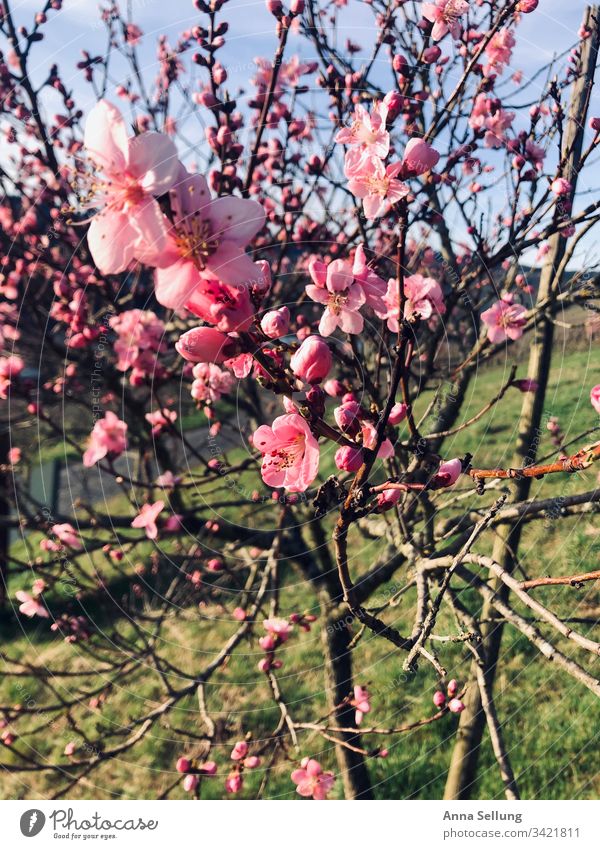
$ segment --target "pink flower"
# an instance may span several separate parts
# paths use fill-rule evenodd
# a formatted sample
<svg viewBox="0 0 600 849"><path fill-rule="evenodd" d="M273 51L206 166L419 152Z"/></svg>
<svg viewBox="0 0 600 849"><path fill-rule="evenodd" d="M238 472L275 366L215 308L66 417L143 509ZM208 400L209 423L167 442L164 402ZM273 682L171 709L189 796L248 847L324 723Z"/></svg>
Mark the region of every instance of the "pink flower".
<svg viewBox="0 0 600 849"><path fill-rule="evenodd" d="M593 387L590 394L590 400L593 407L596 412L600 415L600 384Z"/></svg>
<svg viewBox="0 0 600 849"><path fill-rule="evenodd" d="M0 399L6 399L8 396L8 391L11 385L12 379L18 376L23 369L25 365L22 359L16 355L11 355L10 357L0 358Z"/></svg>
<svg viewBox="0 0 600 849"><path fill-rule="evenodd" d="M264 225L265 214L261 205L255 201L233 197L212 198L205 178L198 174L191 174L180 164L176 183L170 193L173 222L165 249L158 250L151 263L158 266L156 273L156 299L165 306L178 309L188 304L203 277L215 277L225 285L238 287L238 292L248 296L252 283L260 273L244 249L248 243Z"/></svg>
<svg viewBox="0 0 600 849"><path fill-rule="evenodd" d="M389 134L386 129L387 114L388 110L385 103L377 101L373 105L370 115L365 107L359 104L355 109L353 122L350 127L341 129L334 138L337 143L353 146L359 145L364 150L381 159L385 159L389 151Z"/></svg>
<svg viewBox="0 0 600 849"><path fill-rule="evenodd" d="M361 724L364 715L370 712L371 708L368 689L357 685L354 688L354 698L349 702L356 709L355 714L355 722L357 726Z"/></svg>
<svg viewBox="0 0 600 849"><path fill-rule="evenodd" d="M211 327L197 327L184 333L179 339L175 346L180 355L185 359L194 362L203 362L222 363L236 354L237 344L233 338L222 332Z"/></svg>
<svg viewBox="0 0 600 849"><path fill-rule="evenodd" d="M166 427L170 424L174 423L177 419L177 413L164 408L144 415L147 422L152 425L152 435L156 436Z"/></svg>
<svg viewBox="0 0 600 849"><path fill-rule="evenodd" d="M83 456L83 465L89 468L108 455L115 457L120 455L127 447L127 424L118 418L114 412L108 411L103 418L96 421L90 436L89 445Z"/></svg>
<svg viewBox="0 0 600 849"><path fill-rule="evenodd" d="M328 772L324 772L319 762L313 759L305 758L301 762L301 769L294 770L291 775L291 779L297 785L296 790L303 797L312 797L317 800L322 800L326 799L333 786L335 779L333 773Z"/></svg>
<svg viewBox="0 0 600 849"><path fill-rule="evenodd" d="M15 596L21 603L18 610L24 615L29 617L38 616L45 618L49 618L49 613L40 601L26 592L21 590L15 592Z"/></svg>
<svg viewBox="0 0 600 849"><path fill-rule="evenodd" d="M279 643L282 643L286 641L292 632L293 626L286 619L280 618L272 618L264 620L263 625L267 632L277 637Z"/></svg>
<svg viewBox="0 0 600 849"><path fill-rule="evenodd" d="M566 195L570 194L572 190L572 186L570 182L564 178L560 177L554 180L551 185L551 190L556 196Z"/></svg>
<svg viewBox="0 0 600 849"><path fill-rule="evenodd" d="M290 359L290 367L295 376L311 384L320 383L328 374L331 369L333 360L330 348L322 338L316 335L309 335L302 343Z"/></svg>
<svg viewBox="0 0 600 849"><path fill-rule="evenodd" d="M237 741L234 746L230 756L232 760L243 760L246 756L248 752L249 747L247 741Z"/></svg>
<svg viewBox="0 0 600 849"><path fill-rule="evenodd" d="M502 342L508 338L512 340L519 339L523 333L523 328L526 322L526 308L519 304L513 304L509 299L500 299L481 315L481 319L488 326L487 335L490 342L494 344Z"/></svg>
<svg viewBox="0 0 600 849"><path fill-rule="evenodd" d="M72 741L71 741L66 744L66 745L64 749L64 754L69 757L73 755L76 750L76 742Z"/></svg>
<svg viewBox="0 0 600 849"><path fill-rule="evenodd" d="M192 372L194 379L191 390L191 394L194 399L198 401L208 401L214 403L218 401L222 396L228 394L233 387L235 382L233 376L228 372L223 370L213 363L197 363L193 368Z"/></svg>
<svg viewBox="0 0 600 849"><path fill-rule="evenodd" d="M17 447L9 449L7 456L8 462L13 465L17 465L20 462L22 453L21 449Z"/></svg>
<svg viewBox="0 0 600 849"><path fill-rule="evenodd" d="M264 482L271 487L283 487L292 493L305 491L317 475L319 464L319 449L317 441L313 435L306 420L296 412L277 417L271 426L263 425L256 430L253 437L253 444L263 455L261 472Z"/></svg>
<svg viewBox="0 0 600 849"><path fill-rule="evenodd" d="M440 158L440 154L427 142L420 138L411 138L407 144L405 149L402 163L404 176L419 176L429 171L436 166Z"/></svg>
<svg viewBox="0 0 600 849"><path fill-rule="evenodd" d="M90 251L98 268L105 274L122 272L134 258L143 259L148 251L159 253L165 249L167 237L165 219L154 197L166 193L172 186L177 176L179 165L175 146L167 136L159 133L147 132L128 138L124 121L118 109L104 100L100 100L91 111L87 119L84 136L84 147L96 167L90 179L93 196L90 202L98 211L92 220L87 235Z"/></svg>
<svg viewBox="0 0 600 849"><path fill-rule="evenodd" d="M383 299L387 289L386 281L381 278L368 266L363 244L362 243L357 246L354 256L352 271L355 280L361 287L364 293L366 306L370 307L379 317L383 317L387 309Z"/></svg>
<svg viewBox="0 0 600 849"><path fill-rule="evenodd" d="M516 42L513 33L508 29L504 29L495 33L492 37L485 50L489 63L485 70L487 73L491 72L499 74L503 72L504 66L510 62L512 50Z"/></svg>
<svg viewBox="0 0 600 849"><path fill-rule="evenodd" d="M432 479L431 484L433 488L451 487L455 484L462 472L462 463L460 459L456 458L449 461L443 462L440 465L437 472Z"/></svg>
<svg viewBox="0 0 600 849"><path fill-rule="evenodd" d="M56 524L52 526L51 531L63 544L73 549L78 550L82 548L82 543L76 530L68 522L63 524Z"/></svg>
<svg viewBox="0 0 600 849"><path fill-rule="evenodd" d="M330 336L338 326L345 333L358 334L362 332L364 322L359 310L366 300L362 287L354 281L352 268L348 262L338 259L326 265L316 260L311 260L309 270L315 285L308 285L305 290L311 299L326 306L319 324L319 332L324 336Z"/></svg>
<svg viewBox="0 0 600 849"><path fill-rule="evenodd" d="M436 41L441 40L449 31L453 39L459 39L461 27L458 18L467 12L469 8L469 4L464 0L437 0L433 3L424 3L421 10L424 17L433 23L431 34L432 39Z"/></svg>
<svg viewBox="0 0 600 849"><path fill-rule="evenodd" d="M444 299L440 285L432 278L424 277L418 273L406 278L404 282L405 301L404 317L411 322L419 318L427 320L436 313L442 315L445 311ZM388 306L388 310L386 314L388 328L393 332L398 332L399 301L398 282L394 277L389 280L385 301Z"/></svg>
<svg viewBox="0 0 600 849"><path fill-rule="evenodd" d="M375 449L377 438L377 430L374 424L366 420L362 424L363 448ZM377 454L377 459L388 459L394 456L394 448L390 440L386 438L382 442Z"/></svg>
<svg viewBox="0 0 600 849"><path fill-rule="evenodd" d="M156 523L156 519L164 507L164 501L160 500L152 504L146 504L142 505L140 512L131 523L131 527L136 528L144 528L147 538L152 540L156 538L158 533L158 529Z"/></svg>
<svg viewBox="0 0 600 849"><path fill-rule="evenodd" d="M386 167L380 159L367 153L352 163L352 168L347 170L347 176L351 176L347 185L351 193L362 200L365 217L370 220L376 219L387 212L390 206L408 195L409 187L397 178L403 167L402 163L394 163Z"/></svg>

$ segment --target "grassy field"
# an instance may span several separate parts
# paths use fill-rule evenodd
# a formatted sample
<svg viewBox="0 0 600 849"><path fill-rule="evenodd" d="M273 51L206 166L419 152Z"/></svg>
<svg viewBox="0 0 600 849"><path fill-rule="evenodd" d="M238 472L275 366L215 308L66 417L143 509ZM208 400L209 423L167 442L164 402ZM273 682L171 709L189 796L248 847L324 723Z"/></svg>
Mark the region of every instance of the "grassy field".
<svg viewBox="0 0 600 849"><path fill-rule="evenodd" d="M597 798L600 792L600 773L597 756L600 705L593 695L542 658L526 639L506 628L496 689L498 710L523 798ZM182 752L182 734L203 732L195 701L184 702L136 748L100 767L88 781L77 786L72 797L155 798L176 781L175 760ZM371 775L378 798L441 798L458 718L448 715L435 724L386 740L389 757L369 759ZM402 671L402 656L391 653L389 644L365 635L355 650L355 681L371 688L373 711L369 718L379 726L401 725L431 715L435 677L425 665L412 677ZM208 705L235 736L251 731L256 740L273 728L279 716L256 665L262 653L256 643L246 643L207 688ZM590 515L559 522L533 522L525 529L519 562L530 575L562 574L599 568L600 532L596 516ZM600 380L593 351L567 354L552 373L544 418L557 415L567 440L599 423L589 403L589 388ZM312 719L325 708L322 649L318 627L294 637L281 655L285 662L278 679L294 719ZM200 607L191 604L167 622L162 649L187 670L200 669L232 629L217 604ZM448 458L470 451L477 466L508 465L514 448L522 394L512 388L502 403L467 431L450 438L443 451ZM21 623L23 632L8 623L0 634L5 654L41 665L51 661L66 668L90 668L90 691L97 682L92 663L76 648L48 635L47 623ZM112 690L101 711L88 709L84 725L94 737L95 729L121 726L139 711L148 710L163 697L153 677L141 671L133 675L126 691ZM581 588L544 589L542 600L557 611L598 621L581 629L600 639L600 588L592 582ZM0 775L1 798L50 796L58 778L51 773L44 775ZM506 380L509 364L479 371L463 413L464 421L474 415ZM317 599L292 563L282 565L282 578L286 586L284 616L297 609L317 612ZM25 753L30 745L56 763L68 763L62 751L72 735L65 720L51 732L21 737L18 745ZM597 470L574 477L556 476L533 483L532 496L551 497L595 488ZM502 788L489 743L485 740L474 798L502 798ZM30 679L3 677L0 681L0 706L47 699ZM294 797L290 763L275 767L265 795L271 798ZM311 754L336 771L334 754L329 743L308 732L301 739L301 755ZM451 676L460 678L466 668L464 646L448 644L440 648L440 658ZM213 751L221 777L204 782L204 797L221 797L230 746ZM409 631L415 598L408 592L386 619L404 632ZM356 575L370 566L378 553L377 540L358 548L352 564ZM254 798L265 773L261 769L247 773L242 798ZM105 633L129 634L131 627L125 618L101 624ZM550 454L554 449L545 430L540 437L540 455ZM583 661L578 651L563 641L556 644L568 655ZM600 676L600 659L584 659L591 673ZM118 569L110 570L102 559L103 578L118 580ZM253 489L257 478L250 472L239 481ZM68 682L54 682L62 696L68 694ZM260 513L249 520L259 527L268 517ZM386 600L386 587L370 605ZM473 494L461 506L481 503ZM179 785L171 795L177 799L185 796ZM238 513L224 510L223 516L241 519ZM375 747L378 741L371 738L364 744ZM339 779L334 790L342 797Z"/></svg>

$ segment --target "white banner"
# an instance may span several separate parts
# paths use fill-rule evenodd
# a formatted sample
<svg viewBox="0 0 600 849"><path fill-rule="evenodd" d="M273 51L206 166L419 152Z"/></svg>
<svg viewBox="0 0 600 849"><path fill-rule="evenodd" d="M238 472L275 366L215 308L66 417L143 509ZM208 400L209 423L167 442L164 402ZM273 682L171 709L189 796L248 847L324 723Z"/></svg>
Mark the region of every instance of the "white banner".
<svg viewBox="0 0 600 849"><path fill-rule="evenodd" d="M28 846L32 849L76 843L80 845L112 845L121 849L136 847L169 849L178 845L211 845L222 847L305 849L308 844L320 848L329 844L375 846L384 844L391 849L440 849L444 847L506 847L510 849L531 849L537 845L551 848L598 849L600 842L598 822L600 803L559 801L490 802L388 801L357 803L298 801L81 801L10 801L0 802L0 845L8 848Z"/></svg>

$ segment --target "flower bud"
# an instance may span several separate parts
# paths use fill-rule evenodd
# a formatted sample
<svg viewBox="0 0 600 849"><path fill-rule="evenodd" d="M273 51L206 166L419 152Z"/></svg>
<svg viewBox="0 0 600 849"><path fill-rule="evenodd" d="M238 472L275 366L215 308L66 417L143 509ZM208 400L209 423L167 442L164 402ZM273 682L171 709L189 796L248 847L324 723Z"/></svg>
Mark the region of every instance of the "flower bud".
<svg viewBox="0 0 600 849"><path fill-rule="evenodd" d="M360 448L349 446L342 446L335 452L335 462L338 469L349 472L356 472L361 466L363 462L363 453Z"/></svg>
<svg viewBox="0 0 600 849"><path fill-rule="evenodd" d="M291 358L290 367L295 376L310 383L319 383L327 376L332 366L332 356L330 348L320 336L312 335L305 339Z"/></svg>
<svg viewBox="0 0 600 849"><path fill-rule="evenodd" d="M261 328L263 332L268 338L275 339L279 338L287 334L289 328L290 316L289 310L286 305L278 309L270 311L265 314L261 320Z"/></svg>
<svg viewBox="0 0 600 849"><path fill-rule="evenodd" d="M210 327L198 327L188 331L181 336L175 346L180 355L185 359L194 362L206 362L221 363L235 355L237 351L237 343L228 335Z"/></svg>

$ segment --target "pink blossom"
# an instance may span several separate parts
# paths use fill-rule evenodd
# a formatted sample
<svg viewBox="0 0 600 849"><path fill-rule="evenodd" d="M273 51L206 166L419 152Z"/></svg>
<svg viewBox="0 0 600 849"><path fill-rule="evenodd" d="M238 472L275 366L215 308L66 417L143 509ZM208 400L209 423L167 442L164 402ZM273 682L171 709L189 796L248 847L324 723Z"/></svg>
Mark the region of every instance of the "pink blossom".
<svg viewBox="0 0 600 849"><path fill-rule="evenodd" d="M180 757L176 763L176 770L181 773L186 774L191 768L191 763L189 759L185 757Z"/></svg>
<svg viewBox="0 0 600 849"><path fill-rule="evenodd" d="M389 134L386 129L387 109L385 103L378 101L374 103L370 115L365 107L359 104L355 109L353 122L350 127L341 129L334 138L337 143L353 146L360 146L360 148L381 159L385 159L389 151Z"/></svg>
<svg viewBox="0 0 600 849"><path fill-rule="evenodd" d="M600 415L600 384L593 387L590 394L590 400L593 407L596 412Z"/></svg>
<svg viewBox="0 0 600 849"><path fill-rule="evenodd" d="M8 452L7 457L9 464L16 465L20 462L22 453L21 449L17 447L13 447Z"/></svg>
<svg viewBox="0 0 600 849"><path fill-rule="evenodd" d="M481 318L488 328L487 333L488 340L495 345L508 339L515 340L521 338L526 321L526 310L524 306L512 303L509 299L504 298L497 301L487 310L482 313Z"/></svg>
<svg viewBox="0 0 600 849"><path fill-rule="evenodd" d="M269 634L275 635L280 643L286 642L293 630L293 627L288 620L281 618L272 618L264 620L263 625Z"/></svg>
<svg viewBox="0 0 600 849"><path fill-rule="evenodd" d="M362 424L363 447L369 449L374 450L377 442L377 430L374 424L369 421L364 421ZM386 438L382 441L377 454L377 459L388 459L394 456L394 448L390 440Z"/></svg>
<svg viewBox="0 0 600 849"><path fill-rule="evenodd" d="M433 3L424 3L421 10L423 17L432 22L433 26L431 36L434 41L440 41L449 31L453 39L459 39L461 27L458 19L469 10L469 4L464 0L437 0Z"/></svg>
<svg viewBox="0 0 600 849"><path fill-rule="evenodd" d="M118 109L106 101L101 99L91 111L87 119L84 136L84 147L96 167L90 179L92 195L91 203L97 211L91 222L87 235L90 251L98 268L105 274L122 272L134 258L143 259L148 251L161 252L166 247L167 233L164 217L154 197L166 193L172 186L176 178L179 166L176 149L172 141L164 134L148 132L128 138L124 121Z"/></svg>
<svg viewBox="0 0 600 849"><path fill-rule="evenodd" d="M317 441L311 431L307 421L296 412L277 417L271 426L263 425L256 430L253 437L253 444L263 455L261 472L264 482L271 487L283 487L292 493L305 491L317 475L319 464L319 449Z"/></svg>
<svg viewBox="0 0 600 849"><path fill-rule="evenodd" d="M316 335L309 335L302 343L290 359L290 367L295 376L311 384L320 383L328 374L331 369L333 361L331 351L327 343L320 337Z"/></svg>
<svg viewBox="0 0 600 849"><path fill-rule="evenodd" d="M326 799L333 786L335 778L332 772L324 772L319 762L313 759L305 758L301 762L301 768L293 771L291 777L292 781L297 785L296 790L298 794L304 797L312 797L317 800L322 800Z"/></svg>
<svg viewBox="0 0 600 849"><path fill-rule="evenodd" d="M460 713L464 710L465 706L461 700L457 698L452 698L448 704L448 708L450 712L455 713Z"/></svg>
<svg viewBox="0 0 600 849"><path fill-rule="evenodd" d="M551 190L556 196L569 195L572 190L572 186L570 182L566 179L561 177L557 177L551 184Z"/></svg>
<svg viewBox="0 0 600 849"><path fill-rule="evenodd" d="M15 596L21 603L18 610L24 615L30 617L30 618L37 615L43 618L49 618L49 613L44 606L38 599L24 591L20 590L15 593Z"/></svg>
<svg viewBox="0 0 600 849"><path fill-rule="evenodd" d="M381 278L368 266L365 251L362 243L357 246L354 256L352 271L355 280L361 287L364 293L366 306L370 307L379 317L383 317L387 309L383 299L387 289L386 281Z"/></svg>
<svg viewBox="0 0 600 849"><path fill-rule="evenodd" d="M448 684L447 691L448 696L452 698L455 696L458 690L458 683L456 679L451 679Z"/></svg>
<svg viewBox="0 0 600 849"><path fill-rule="evenodd" d="M190 174L180 165L176 184L170 191L171 207L173 211L173 222L165 249L158 251L151 263L158 266L156 273L156 298L164 306L178 309L187 304L200 283L201 277L215 277L225 285L239 287L238 292L247 296L251 285L259 272L244 248L264 225L265 215L262 206L255 201L233 197L212 198L205 178L198 174Z"/></svg>
<svg viewBox="0 0 600 849"><path fill-rule="evenodd" d="M486 72L491 72L499 74L503 72L504 66L510 62L513 48L516 42L513 33L508 29L504 29L495 33L490 40L485 50L489 64L486 68Z"/></svg>
<svg viewBox="0 0 600 849"><path fill-rule="evenodd" d="M196 283L185 304L186 308L195 315L207 323L213 325L219 330L225 332L236 332L248 330L254 318L254 307L249 292L249 286L245 285L234 286L226 284L211 276L203 276L198 278ZM256 274L262 273L257 270Z"/></svg>
<svg viewBox="0 0 600 849"><path fill-rule="evenodd" d="M233 794L237 793L242 789L243 783L243 778L240 772L234 771L229 774L225 782L225 788L227 793Z"/></svg>
<svg viewBox="0 0 600 849"><path fill-rule="evenodd" d="M108 455L114 457L118 456L127 448L127 424L118 418L114 412L108 410L103 419L97 420L91 433L88 447L83 456L83 465L89 468Z"/></svg>
<svg viewBox="0 0 600 849"><path fill-rule="evenodd" d="M194 399L198 401L205 401L216 403L223 395L227 395L233 387L235 382L233 376L228 372L223 370L213 363L197 363L193 368L192 372L194 379L191 389L191 394Z"/></svg>
<svg viewBox="0 0 600 849"><path fill-rule="evenodd" d="M163 429L177 420L177 415L176 411L171 411L165 408L149 413L145 414L145 419L152 427L151 431L153 436L158 435Z"/></svg>
<svg viewBox="0 0 600 849"><path fill-rule="evenodd" d="M16 355L11 355L10 357L0 358L0 399L5 400L8 396L8 391L11 385L11 381L21 373L25 365L22 359Z"/></svg>
<svg viewBox="0 0 600 849"><path fill-rule="evenodd" d="M69 757L73 755L76 750L76 742L72 741L69 741L65 746L64 750L64 754Z"/></svg>
<svg viewBox="0 0 600 849"><path fill-rule="evenodd" d="M63 524L56 524L52 526L51 531L63 544L75 550L78 550L82 548L82 542L76 530L68 522Z"/></svg>
<svg viewBox="0 0 600 849"><path fill-rule="evenodd" d="M326 306L319 323L319 332L324 336L330 336L338 326L342 331L352 334L362 333L364 322L359 310L366 300L362 287L354 281L352 268L348 262L338 259L326 265L316 260L311 260L309 270L315 285L308 285L305 290L311 299Z"/></svg>
<svg viewBox="0 0 600 849"><path fill-rule="evenodd" d="M387 166L378 158L367 153L362 155L353 165L351 174L347 171L349 177L348 188L351 193L362 200L365 217L370 220L375 219L386 213L391 206L409 194L409 187L397 178L403 167L402 163L395 163Z"/></svg>
<svg viewBox="0 0 600 849"><path fill-rule="evenodd" d="M437 313L442 315L445 311L444 299L440 285L432 278L424 277L419 273L406 278L404 282L405 301L404 316L408 321L414 321L418 318L427 320ZM399 299L398 282L394 277L389 280L385 301L388 307L386 315L388 328L393 332L398 332Z"/></svg>
<svg viewBox="0 0 600 849"><path fill-rule="evenodd" d="M147 537L152 540L156 538L158 533L158 529L156 523L156 519L164 507L164 501L160 500L152 504L146 504L142 505L140 512L131 523L131 527L136 528L144 528Z"/></svg>
<svg viewBox="0 0 600 849"><path fill-rule="evenodd" d="M357 726L361 724L364 715L370 712L371 708L368 690L364 687L357 685L354 688L354 697L350 700L350 704L355 708L355 722Z"/></svg>

